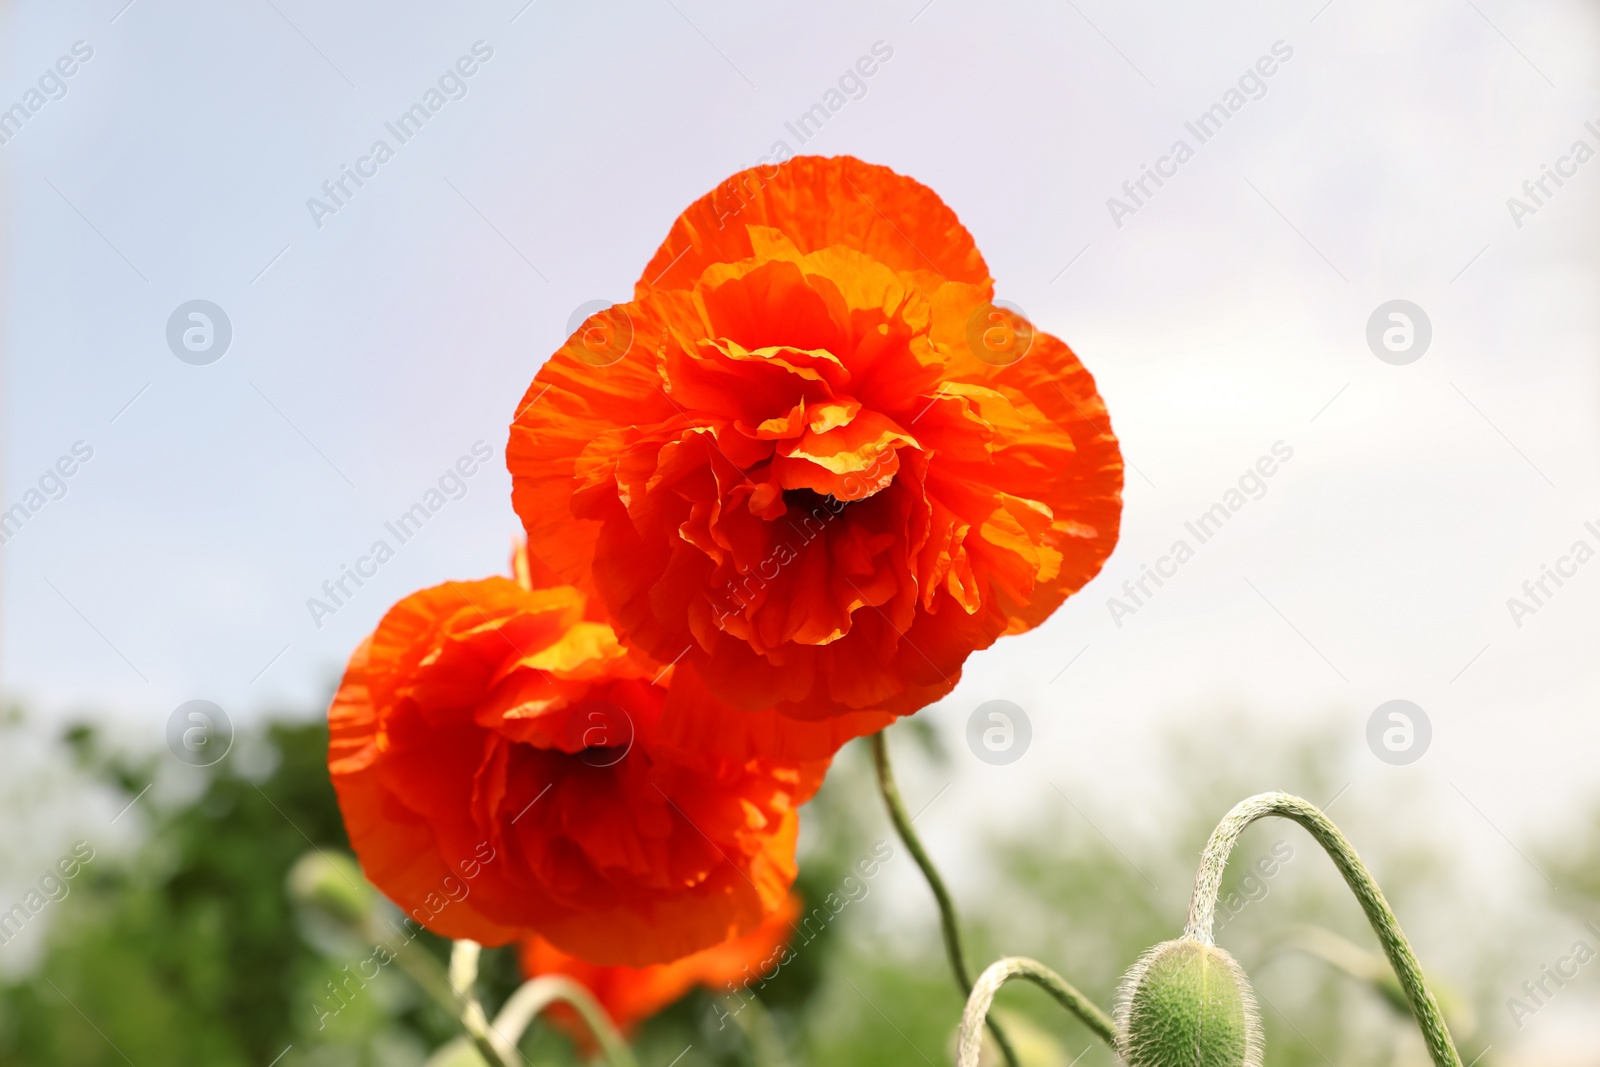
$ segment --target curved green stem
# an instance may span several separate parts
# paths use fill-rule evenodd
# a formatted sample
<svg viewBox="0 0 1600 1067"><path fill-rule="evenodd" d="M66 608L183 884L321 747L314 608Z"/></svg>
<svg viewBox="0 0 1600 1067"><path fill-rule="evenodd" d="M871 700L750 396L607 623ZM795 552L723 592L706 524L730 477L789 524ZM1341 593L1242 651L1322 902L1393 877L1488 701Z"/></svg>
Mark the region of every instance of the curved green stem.
<svg viewBox="0 0 1600 1067"><path fill-rule="evenodd" d="M481 947L478 943L468 940L452 941L448 970L448 982L453 994L454 1011L471 1041L487 1063L513 1067L520 1058L513 1044L496 1035L474 990Z"/></svg>
<svg viewBox="0 0 1600 1067"><path fill-rule="evenodd" d="M1033 982L1047 991L1066 1009L1115 1050L1117 1043L1114 1023L1101 1009L1055 972L1038 961L1023 957L1006 957L989 966L979 977L969 997L959 1029L957 1067L976 1067L981 1049L982 1027L994 998L1001 986L1011 978L1023 978Z"/></svg>
<svg viewBox="0 0 1600 1067"><path fill-rule="evenodd" d="M1461 1067L1461 1061L1446 1026L1441 1009L1426 984L1422 970L1383 893L1349 842L1326 815L1304 799L1276 791L1252 797L1240 802L1221 820L1202 854L1184 936L1212 945L1215 907L1225 865L1242 831L1257 819L1269 816L1285 817L1299 823L1324 848L1361 905L1386 954L1420 1028L1435 1067Z"/></svg>
<svg viewBox="0 0 1600 1067"><path fill-rule="evenodd" d="M871 746L880 791L897 832L927 881L937 902L946 952L957 983L964 996L971 996L973 986L953 902L940 876L915 832L894 779L884 731L871 735ZM1018 1063L1013 1047L1001 1028L991 1019L988 1026L1010 1066L1017 1067Z"/></svg>
<svg viewBox="0 0 1600 1067"><path fill-rule="evenodd" d="M431 955L420 949L409 951L410 941L396 941L378 926L375 912L369 910L362 916L351 918L335 917L347 922L365 939L387 951L388 957L402 970L437 1004L461 1023L467 1038L486 1063L506 1067L520 1067L514 1048L509 1060L503 1052L503 1046L496 1043L481 1005L474 992L480 946L472 941L452 941L448 970Z"/></svg>
<svg viewBox="0 0 1600 1067"><path fill-rule="evenodd" d="M736 1005L733 997L723 998L723 1009L727 1017L731 1017L748 1044L751 1062L758 1067L788 1067L789 1060L785 1053L782 1040L776 1030L774 1021L758 997L753 997Z"/></svg>
<svg viewBox="0 0 1600 1067"><path fill-rule="evenodd" d="M604 1009L584 986L572 979L562 975L545 975L527 981L512 994L494 1020L491 1032L514 1049L530 1022L553 1003L564 1002L576 1010L596 1040L608 1063L616 1067L638 1067L632 1051Z"/></svg>
<svg viewBox="0 0 1600 1067"><path fill-rule="evenodd" d="M372 943L387 948L398 967L410 976L417 985L448 1013L454 1015L457 1010L456 999L444 969L433 956L421 950L410 952L406 951L409 945L386 939L376 928L375 924L368 924L363 928L369 931L368 938Z"/></svg>

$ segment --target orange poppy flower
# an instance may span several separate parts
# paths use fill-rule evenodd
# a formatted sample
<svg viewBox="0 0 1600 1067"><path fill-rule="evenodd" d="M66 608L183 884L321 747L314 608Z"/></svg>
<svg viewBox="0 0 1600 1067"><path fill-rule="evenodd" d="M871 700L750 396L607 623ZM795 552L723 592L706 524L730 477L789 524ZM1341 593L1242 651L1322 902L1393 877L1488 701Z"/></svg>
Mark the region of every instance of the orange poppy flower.
<svg viewBox="0 0 1600 1067"><path fill-rule="evenodd" d="M883 168L849 158L800 157L776 167L742 172L683 212L645 271L632 301L593 315L541 368L515 416L507 451L515 502L531 546L565 580L600 593L620 637L737 708L811 720L842 718L838 733L864 733L949 693L969 653L1037 624L1099 571L1118 536L1123 461L1093 380L1066 345L994 303L992 281L970 236L932 190Z"/></svg>
<svg viewBox="0 0 1600 1067"><path fill-rule="evenodd" d="M782 964L794 920L801 908L799 899L791 895L781 909L754 931L677 960L649 967L600 966L562 951L539 936L524 940L519 948L522 971L527 979L552 974L569 976L585 986L625 1035L646 1019L680 999L696 985L722 994L736 985L755 979ZM595 1049L594 1039L575 1011L563 1005L552 1008L546 1017L575 1040L587 1053Z"/></svg>
<svg viewBox="0 0 1600 1067"><path fill-rule="evenodd" d="M443 936L499 945L536 932L561 949L600 963L640 966L673 960L753 930L783 906L794 877L797 809L818 787L828 764L699 752L675 745L661 730L669 695L658 667L622 648L587 596L571 586L535 588L504 578L443 584L411 595L391 609L353 657L330 711L330 770L351 842L369 879L416 921Z"/></svg>

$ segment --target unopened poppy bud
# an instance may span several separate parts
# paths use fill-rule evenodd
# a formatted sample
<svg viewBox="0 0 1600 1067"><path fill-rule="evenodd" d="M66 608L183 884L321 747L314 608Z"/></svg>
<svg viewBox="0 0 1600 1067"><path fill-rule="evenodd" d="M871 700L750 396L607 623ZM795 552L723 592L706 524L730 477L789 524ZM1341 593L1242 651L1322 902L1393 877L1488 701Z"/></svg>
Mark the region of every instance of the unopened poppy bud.
<svg viewBox="0 0 1600 1067"><path fill-rule="evenodd" d="M345 923L356 926L367 917L373 906L374 892L364 879L356 863L347 856L329 854L314 850L303 854L291 869L287 881L291 897L300 903L316 907Z"/></svg>
<svg viewBox="0 0 1600 1067"><path fill-rule="evenodd" d="M1145 953L1124 978L1119 994L1116 1017L1119 1050L1128 1067L1261 1067L1263 1056L1263 1040L1256 1002L1245 973L1231 955L1219 948L1188 937L1159 944Z"/></svg>

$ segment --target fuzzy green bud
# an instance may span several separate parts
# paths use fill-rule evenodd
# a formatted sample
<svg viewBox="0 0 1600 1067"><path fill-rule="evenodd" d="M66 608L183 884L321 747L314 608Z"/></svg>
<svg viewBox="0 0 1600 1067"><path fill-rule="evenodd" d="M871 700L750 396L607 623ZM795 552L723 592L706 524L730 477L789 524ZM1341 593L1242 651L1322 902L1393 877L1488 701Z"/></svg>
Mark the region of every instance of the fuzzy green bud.
<svg viewBox="0 0 1600 1067"><path fill-rule="evenodd" d="M1119 1050L1128 1067L1261 1067L1263 1055L1262 1031L1254 994L1242 967L1224 950L1189 937L1165 942L1147 951L1126 975L1119 992L1116 1016Z"/></svg>
<svg viewBox="0 0 1600 1067"><path fill-rule="evenodd" d="M344 923L355 926L363 922L370 913L375 902L375 893L365 880L355 862L347 856L312 850L301 856L290 870L287 883L291 899L318 908Z"/></svg>

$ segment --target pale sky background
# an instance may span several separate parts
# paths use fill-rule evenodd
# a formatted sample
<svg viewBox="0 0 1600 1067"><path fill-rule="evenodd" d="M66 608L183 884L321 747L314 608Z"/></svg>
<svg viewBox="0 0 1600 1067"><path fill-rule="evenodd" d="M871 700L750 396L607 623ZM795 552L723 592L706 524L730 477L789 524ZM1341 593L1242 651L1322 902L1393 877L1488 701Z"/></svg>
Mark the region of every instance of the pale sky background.
<svg viewBox="0 0 1600 1067"><path fill-rule="evenodd" d="M929 816L930 835L1004 822L1063 782L1088 814L1160 786L1155 741L1174 718L1235 703L1288 730L1331 713L1348 720L1353 798L1404 781L1473 861L1515 880L1535 878L1517 853L1594 799L1600 740L1600 559L1588 563L1518 628L1505 603L1580 538L1600 548L1600 360L1600 159L1588 161L1518 227L1506 202L1581 141L1600 151L1600 12L1581 0L1179 4L906 2L785 5L680 0L417 3L99 1L13 4L5 14L0 109L17 102L79 40L94 53L0 151L7 200L3 503L8 508L81 439L94 455L0 552L0 682L47 720L90 710L158 746L172 708L205 697L246 723L269 707L310 706L391 602L422 585L501 572L516 523L500 453L517 399L582 302L623 298L682 207L783 140L791 151L854 154L927 182L971 229L1004 296L1072 345L1097 378L1130 465L1122 541L1103 575L1039 630L973 657L957 693L928 713L954 747L978 702L1010 698L1030 713L1034 748L1006 769L963 758L953 795ZM480 440L496 457L335 616L316 629L305 603ZM1280 440L1294 457L1139 613L1115 625L1106 602ZM376 139L478 41L493 53L429 124L319 229L305 203ZM1388 767L1364 749L1367 715L1393 697L1417 702L1433 721L1432 748L1411 767ZM187 365L166 347L167 317L190 299L215 301L232 320L232 347L213 365ZM1367 317L1391 299L1413 300L1432 321L1432 346L1413 364L1382 363L1365 343ZM804 148L787 128L880 40L893 55ZM1184 130L1278 42L1293 53L1208 144ZM1182 137L1197 151L1136 214L1114 222L1106 201Z"/></svg>

